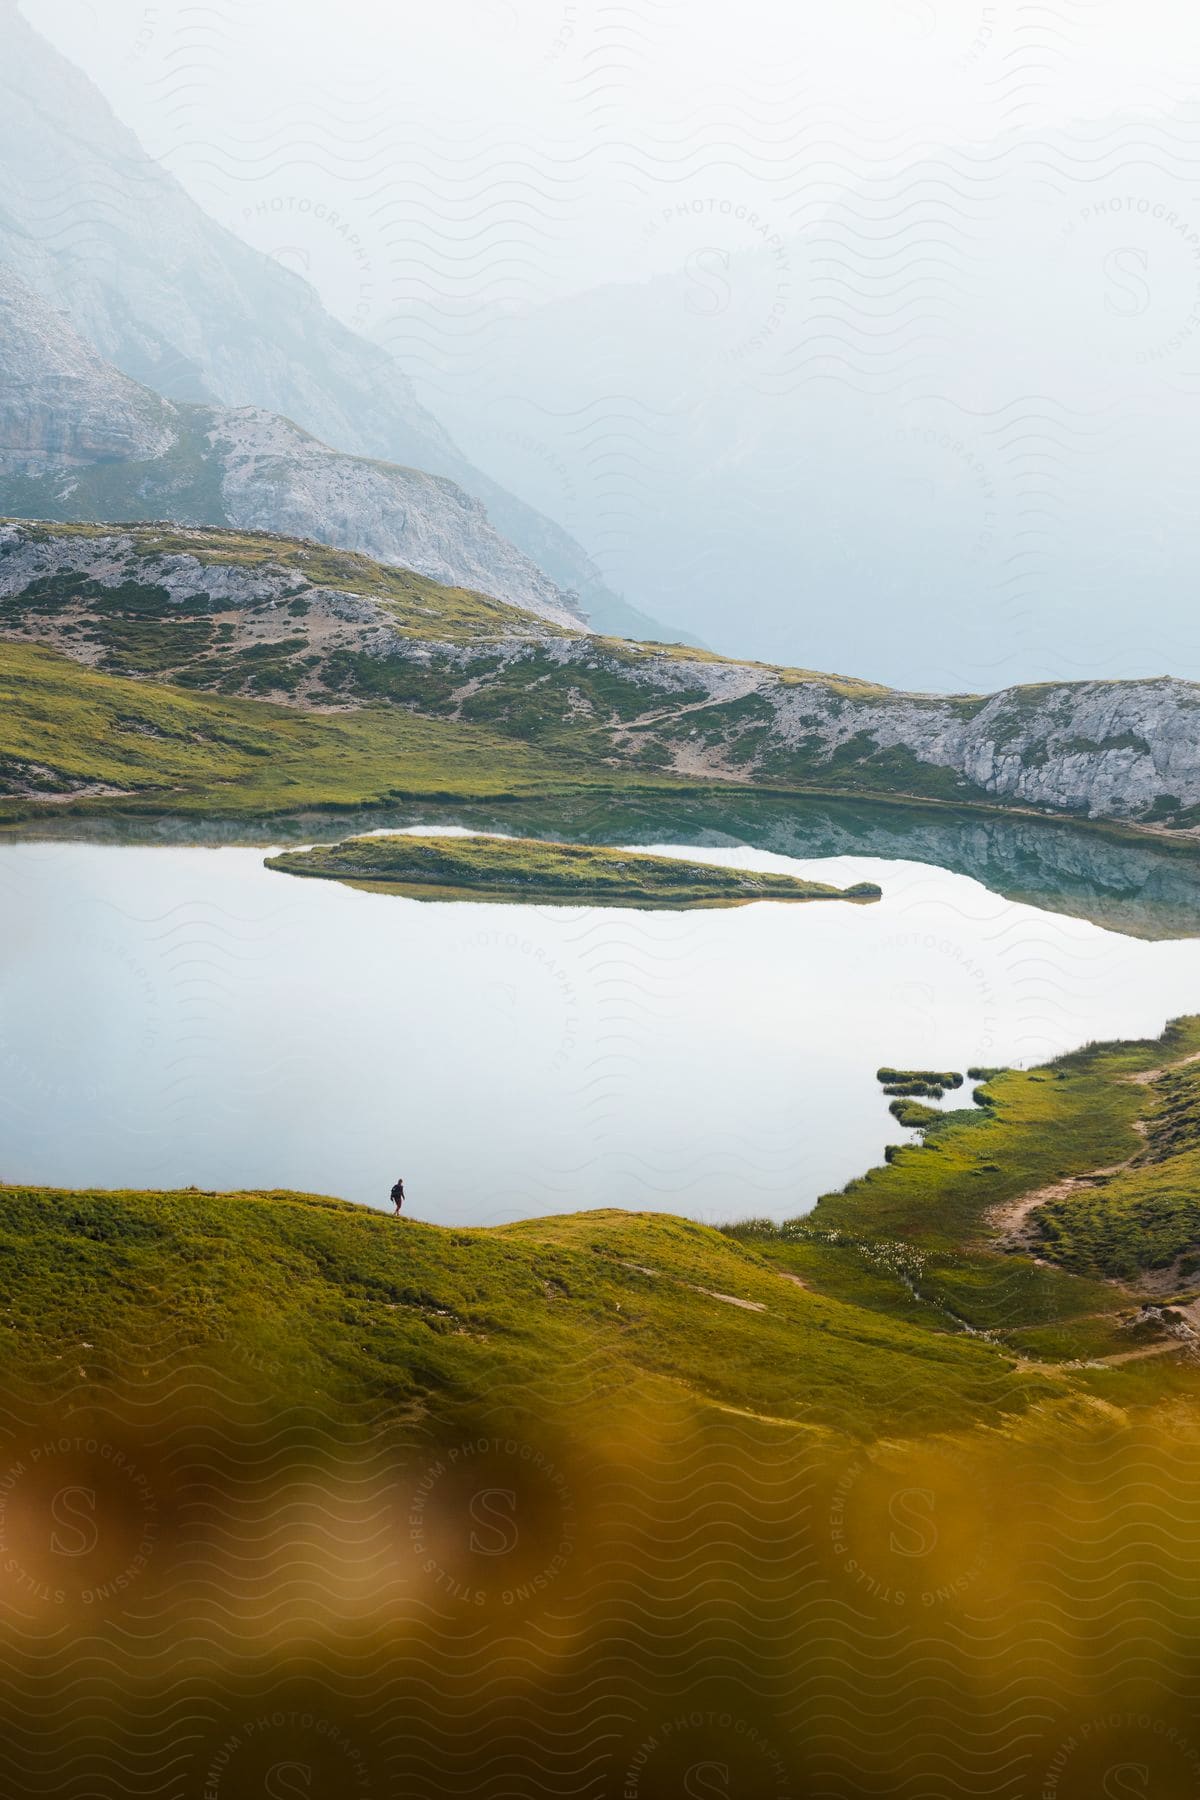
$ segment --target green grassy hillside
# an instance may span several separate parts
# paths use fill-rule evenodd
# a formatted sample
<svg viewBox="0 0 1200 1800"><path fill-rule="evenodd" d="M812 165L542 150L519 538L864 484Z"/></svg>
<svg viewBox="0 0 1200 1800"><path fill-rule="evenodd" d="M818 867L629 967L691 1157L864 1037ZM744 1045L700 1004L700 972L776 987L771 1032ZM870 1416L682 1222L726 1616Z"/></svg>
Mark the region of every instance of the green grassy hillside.
<svg viewBox="0 0 1200 1800"><path fill-rule="evenodd" d="M552 1395L563 1371L602 1356L632 1385L663 1377L710 1403L857 1435L957 1427L1072 1391L1090 1377L1049 1356L1043 1371L1028 1364L1026 1333L1102 1319L1116 1342L1139 1309L1137 1276L1164 1263L1163 1245L1149 1232L1124 1269L1126 1289L1094 1278L1108 1271L1048 1222L1040 1260L1012 1244L1008 1217L1027 1197L1139 1154L1158 1159L1088 1194L1089 1215L1102 1216L1114 1196L1112 1230L1125 1229L1131 1184L1173 1181L1180 1196L1192 1193L1193 1131L1147 1146L1135 1123L1147 1110L1162 1119L1164 1082L1177 1121L1180 1070L1200 1047L1200 1018L1177 1022L1162 1041L1095 1047L1038 1070L997 1074L984 1109L936 1115L919 1142L782 1227L751 1220L718 1230L657 1214L584 1213L486 1230L450 1230L306 1194L117 1193L3 1189L7 1362L48 1371L59 1346L87 1340L95 1379L127 1378L130 1346L158 1341L191 1358L217 1345L251 1369L260 1361L279 1372L286 1394L387 1405L440 1396L467 1403L496 1384ZM1180 1213L1170 1248L1196 1244Z"/></svg>
<svg viewBox="0 0 1200 1800"><path fill-rule="evenodd" d="M1194 1074L1188 1060L1200 1053L1200 1018L1175 1021L1161 1040L1090 1046L1040 1069L994 1073L976 1093L985 1104L922 1119L920 1140L895 1147L887 1163L821 1200L811 1214L780 1226L752 1223L735 1229L739 1240L823 1289L903 1317L940 1316L960 1329L985 1333L1018 1352L1057 1361L1148 1348L1148 1335L1170 1359L1200 1336L1200 1219L1195 1200ZM1180 1309L1177 1321L1142 1317L1146 1300ZM1112 1369L1080 1372L1085 1384L1108 1393ZM1137 1381L1175 1380L1179 1370L1136 1368Z"/></svg>
<svg viewBox="0 0 1200 1800"><path fill-rule="evenodd" d="M145 1345L156 1344L155 1378L163 1356L247 1372L252 1388L261 1369L277 1399L399 1409L416 1402L450 1416L504 1390L555 1411L576 1405L575 1376L600 1362L625 1389L652 1397L664 1380L701 1403L865 1437L985 1422L1049 1396L1054 1384L1013 1370L1010 1358L988 1344L878 1313L801 1287L769 1259L715 1230L670 1217L602 1212L547 1219L494 1230L448 1230L331 1200L298 1194L94 1193L11 1188L3 1191L4 1365L75 1383L75 1353L93 1383L133 1384Z"/></svg>
<svg viewBox="0 0 1200 1800"><path fill-rule="evenodd" d="M1140 1084L1145 1101L1139 1123L1140 1143L1126 1160L1053 1195L1032 1216L1029 1242L1040 1254L1074 1270L1126 1279L1149 1275L1165 1293L1193 1285L1200 1270L1200 1062L1192 1061L1170 1069L1155 1081Z"/></svg>
<svg viewBox="0 0 1200 1800"><path fill-rule="evenodd" d="M96 816L116 812L174 813L237 818L378 806L406 799L474 800L644 794L670 796L706 791L710 783L612 767L591 753L588 741L545 743L471 719L433 718L384 700L324 713L89 669L52 650L0 639L0 821L36 817L48 806Z"/></svg>
<svg viewBox="0 0 1200 1800"><path fill-rule="evenodd" d="M0 1765L14 1794L308 1794L652 1796L723 1791L755 1800L813 1793L844 1800L962 1800L962 1795L1100 1794L1113 1767L1146 1771L1144 1791L1182 1798L1193 1791L1194 1665L1200 1634L1200 1395L1185 1292L1145 1309L1136 1276L1119 1286L1007 1251L1003 1216L1029 1192L1150 1148L1165 1166L1191 1158L1192 1102L1175 1068L1200 1045L1195 1018L1154 1044L1103 1046L1041 1070L993 1076L985 1114L958 1113L802 1221L714 1229L679 1219L605 1211L482 1230L446 1229L313 1195L0 1189L0 1600Z"/></svg>
<svg viewBox="0 0 1200 1800"><path fill-rule="evenodd" d="M428 715L384 697L347 709L318 711L89 668L40 645L0 640L0 822L43 816L48 808L92 815L132 812L237 818L378 806L405 799L471 800L645 795L668 798L723 791L703 776L687 780L653 768L630 769L600 755L586 730L543 736L534 724L527 739L516 716L492 723L466 708L459 717Z"/></svg>
<svg viewBox="0 0 1200 1800"><path fill-rule="evenodd" d="M577 785L580 774L602 787L646 777L679 794L743 787L782 793L869 796L959 808L1107 818L1194 848L1200 778L1186 753L1188 710L1198 704L1191 684L1160 681L1014 689L995 696L901 694L862 681L599 636L553 624L482 596L313 544L248 533L166 526L92 527L0 522L0 639L53 651L92 672L185 694L263 701L304 716L363 715L362 736L342 740L353 758L339 799L318 779L311 805L367 802L394 791L487 795L510 790L503 772L533 753L521 791L555 792L555 779ZM8 786L38 812L63 776L85 778L94 810L118 804L77 705L67 703L55 752L26 711L10 721ZM421 739L427 767L408 781L379 782L362 764L390 751L381 712L447 730ZM240 803L194 735L177 741L158 772L170 786L175 772L217 812ZM1176 744L1170 779L1179 792L1162 793L1149 739L1160 734ZM280 732L284 757L294 739L277 710L258 719ZM479 758L474 781L463 779L463 752ZM314 764L323 778L326 740ZM29 666L8 662L16 680Z"/></svg>
<svg viewBox="0 0 1200 1800"><path fill-rule="evenodd" d="M469 798L557 794L604 788L602 776L476 726L423 718L404 709L377 707L324 715L236 697L214 696L88 670L44 648L0 642L0 815L13 819L30 816L49 803L90 811L137 810L238 816L363 806L414 796Z"/></svg>

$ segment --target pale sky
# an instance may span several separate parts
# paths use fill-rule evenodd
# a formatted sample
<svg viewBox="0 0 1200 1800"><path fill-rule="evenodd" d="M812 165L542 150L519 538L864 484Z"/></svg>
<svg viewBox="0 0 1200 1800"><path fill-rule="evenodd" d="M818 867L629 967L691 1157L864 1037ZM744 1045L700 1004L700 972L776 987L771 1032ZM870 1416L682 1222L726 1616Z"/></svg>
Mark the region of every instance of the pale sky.
<svg viewBox="0 0 1200 1800"><path fill-rule="evenodd" d="M796 231L830 195L944 145L982 149L999 134L1190 106L1200 72L1200 8L1164 0L996 0L738 0L590 0L401 0L234 0L149 4L144 0L19 0L28 18L93 76L125 120L212 213L259 247L309 276L335 312L369 330L407 296L467 310L485 300L536 301L612 279L640 279L676 263L679 247L664 226L671 206L740 208L766 231Z"/></svg>
<svg viewBox="0 0 1200 1800"><path fill-rule="evenodd" d="M91 75L143 142L215 218L312 283L332 311L392 349L430 407L474 463L576 535L611 586L659 619L727 650L965 692L1058 675L1200 673L1193 516L1200 461L1200 7L1188 0L500 0L18 0L29 18ZM912 608L954 624L930 636L911 630Z"/></svg>

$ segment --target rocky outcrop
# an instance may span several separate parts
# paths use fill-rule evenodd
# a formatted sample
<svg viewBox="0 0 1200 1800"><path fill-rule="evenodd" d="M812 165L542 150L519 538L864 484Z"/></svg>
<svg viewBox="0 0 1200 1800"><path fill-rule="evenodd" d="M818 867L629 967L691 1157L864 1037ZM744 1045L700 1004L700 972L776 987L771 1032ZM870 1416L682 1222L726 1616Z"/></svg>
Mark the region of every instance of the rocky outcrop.
<svg viewBox="0 0 1200 1800"><path fill-rule="evenodd" d="M351 557L280 539L141 528L120 533L10 524L0 529L0 632L48 644L103 667L322 707L385 700L555 746L564 755L718 783L1006 806L1190 831L1200 827L1200 685L1169 679L1017 687L986 697L905 694L861 682L610 639ZM153 663L139 660L139 630L153 646Z"/></svg>
<svg viewBox="0 0 1200 1800"><path fill-rule="evenodd" d="M831 758L866 733L884 756L895 750L931 767L946 769L972 789L1006 802L1082 813L1094 818L1139 818L1155 811L1178 812L1200 803L1200 684L1162 678L1130 682L1092 682L1010 688L984 700L937 699L889 693L884 699L831 704L823 695L791 693L778 707L778 737L783 745L804 743L815 730Z"/></svg>
<svg viewBox="0 0 1200 1800"><path fill-rule="evenodd" d="M448 478L335 452L290 422L254 408L214 411L196 421L219 464L221 499L229 522L243 527L316 540L362 552L380 561L410 568L441 582L481 591L559 623L578 626L584 622L570 598L490 525L484 505Z"/></svg>
<svg viewBox="0 0 1200 1800"><path fill-rule="evenodd" d="M1011 688L986 698L939 697L870 690L815 676L799 681L772 672L748 671L732 684L704 663L675 659L668 671L656 665L653 678L708 689L716 706L742 704L747 716L709 750L717 767L783 777L791 768L858 786L862 775L877 774L880 787L943 799L987 797L1007 804L1082 814L1093 819L1179 818L1200 806L1200 684L1164 678L1131 682L1094 682ZM668 727L677 766L686 767L687 745Z"/></svg>

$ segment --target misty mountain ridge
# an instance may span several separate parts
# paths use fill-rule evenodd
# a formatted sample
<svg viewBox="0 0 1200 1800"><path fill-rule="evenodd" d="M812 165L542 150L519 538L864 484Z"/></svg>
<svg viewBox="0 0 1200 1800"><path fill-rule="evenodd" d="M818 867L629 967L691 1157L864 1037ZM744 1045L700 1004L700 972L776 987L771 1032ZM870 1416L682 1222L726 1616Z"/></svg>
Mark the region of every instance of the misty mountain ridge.
<svg viewBox="0 0 1200 1800"><path fill-rule="evenodd" d="M0 513L79 522L167 517L183 524L233 526L280 532L362 552L446 584L478 590L560 624L578 628L584 623L572 599L490 526L483 504L448 479L334 451L289 421L254 407L234 408L167 400L104 361L70 324L0 263Z"/></svg>
<svg viewBox="0 0 1200 1800"><path fill-rule="evenodd" d="M391 355L333 319L304 279L250 247L203 213L174 177L147 155L88 78L35 32L14 7L4 13L6 55L0 70L0 148L7 184L0 202L0 258L47 303L68 313L80 335L117 369L174 402L258 407L350 453L450 478L483 503L492 522L563 589L573 592L602 629L655 631L657 627L607 588L584 550L556 525L471 465L436 419L416 399L411 384Z"/></svg>

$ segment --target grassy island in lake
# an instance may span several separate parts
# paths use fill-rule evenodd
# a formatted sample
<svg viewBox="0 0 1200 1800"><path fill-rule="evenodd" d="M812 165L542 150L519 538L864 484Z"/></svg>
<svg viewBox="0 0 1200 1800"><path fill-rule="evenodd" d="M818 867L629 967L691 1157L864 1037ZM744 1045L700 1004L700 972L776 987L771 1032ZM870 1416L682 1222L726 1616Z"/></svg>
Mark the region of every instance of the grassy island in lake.
<svg viewBox="0 0 1200 1800"><path fill-rule="evenodd" d="M269 857L267 866L291 874L338 880L356 887L423 898L516 900L664 908L731 906L758 900L878 900L882 891L872 883L859 883L845 890L776 873L739 869L618 849L494 836L390 835L353 838L338 844Z"/></svg>

